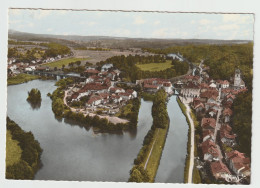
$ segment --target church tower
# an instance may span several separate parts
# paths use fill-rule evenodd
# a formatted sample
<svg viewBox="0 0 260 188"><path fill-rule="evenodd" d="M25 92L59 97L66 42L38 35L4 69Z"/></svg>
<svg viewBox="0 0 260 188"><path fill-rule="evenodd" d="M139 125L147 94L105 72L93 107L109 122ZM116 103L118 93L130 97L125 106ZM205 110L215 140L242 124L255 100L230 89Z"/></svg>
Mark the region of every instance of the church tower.
<svg viewBox="0 0 260 188"><path fill-rule="evenodd" d="M240 87L241 85L241 73L239 69L237 69L235 70L234 83L235 88L236 87Z"/></svg>

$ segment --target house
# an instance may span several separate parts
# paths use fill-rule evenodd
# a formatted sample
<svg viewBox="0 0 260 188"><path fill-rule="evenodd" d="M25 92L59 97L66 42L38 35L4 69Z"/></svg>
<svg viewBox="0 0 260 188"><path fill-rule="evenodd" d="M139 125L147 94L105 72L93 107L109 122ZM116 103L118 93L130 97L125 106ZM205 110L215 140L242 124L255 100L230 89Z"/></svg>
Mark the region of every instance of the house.
<svg viewBox="0 0 260 188"><path fill-rule="evenodd" d="M101 68L101 72L105 72L112 68L113 66L113 64L104 64Z"/></svg>
<svg viewBox="0 0 260 188"><path fill-rule="evenodd" d="M88 77L94 75L98 75L100 72L98 70L94 69L88 69L84 71L84 74Z"/></svg>
<svg viewBox="0 0 260 188"><path fill-rule="evenodd" d="M207 140L201 143L201 145L203 156L204 161L220 160L220 153L219 149L218 149L216 144L209 139L207 139Z"/></svg>
<svg viewBox="0 0 260 188"><path fill-rule="evenodd" d="M217 161L215 162L211 162L210 165L211 170L212 174L217 180L223 178L221 179L225 179L226 176L231 175L231 173L225 164L221 161Z"/></svg>
<svg viewBox="0 0 260 188"><path fill-rule="evenodd" d="M216 126L216 120L213 118L202 118L201 125L201 127L205 130L210 130L214 131Z"/></svg>
<svg viewBox="0 0 260 188"><path fill-rule="evenodd" d="M96 95L92 95L86 104L86 106L96 106L100 104L101 104L102 100L102 97Z"/></svg>
<svg viewBox="0 0 260 188"><path fill-rule="evenodd" d="M233 103L233 102L235 98L235 96L231 94L230 94L226 96L226 101L229 101Z"/></svg>
<svg viewBox="0 0 260 188"><path fill-rule="evenodd" d="M114 93L125 93L125 90L123 88L115 87L110 87L109 90L109 92Z"/></svg>
<svg viewBox="0 0 260 188"><path fill-rule="evenodd" d="M227 123L230 121L230 118L233 112L232 111L230 108L226 108L224 109L222 115L223 113L224 122Z"/></svg>
<svg viewBox="0 0 260 188"><path fill-rule="evenodd" d="M203 142L206 142L204 141L209 140L213 142L215 141L214 138L214 131L210 130L203 130Z"/></svg>
<svg viewBox="0 0 260 188"><path fill-rule="evenodd" d="M126 100L126 101L131 99L132 95L129 93L119 93L119 96L123 99L121 100Z"/></svg>
<svg viewBox="0 0 260 188"><path fill-rule="evenodd" d="M229 88L230 83L226 80L222 81L224 80L217 80L216 83L218 88L220 88L224 89Z"/></svg>
<svg viewBox="0 0 260 188"><path fill-rule="evenodd" d="M81 92L85 92L88 91L97 93L101 93L108 92L109 86L101 84L102 83L88 83L82 88Z"/></svg>
<svg viewBox="0 0 260 188"><path fill-rule="evenodd" d="M205 103L205 108L208 112L209 109L219 110L220 106L218 104L212 103Z"/></svg>
<svg viewBox="0 0 260 188"><path fill-rule="evenodd" d="M222 143L225 143L231 145L235 142L236 135L231 133L232 129L228 124L224 124L226 125L222 125L220 131L220 138Z"/></svg>
<svg viewBox="0 0 260 188"><path fill-rule="evenodd" d="M217 86L214 82L210 84L209 87L212 88L216 88Z"/></svg>
<svg viewBox="0 0 260 188"><path fill-rule="evenodd" d="M200 102L195 106L194 107L194 108L196 112L197 113L202 112L200 111L204 111L202 110L206 108L205 107L203 103L201 102Z"/></svg>
<svg viewBox="0 0 260 188"><path fill-rule="evenodd" d="M172 83L170 82L164 82L163 85L163 87L166 93L172 93L173 92L172 87Z"/></svg>
<svg viewBox="0 0 260 188"><path fill-rule="evenodd" d="M229 162L229 167L238 175L245 177L249 177L251 175L250 164L250 158L245 157L245 155L236 150L233 150L233 151L226 153L226 157L228 164Z"/></svg>
<svg viewBox="0 0 260 188"><path fill-rule="evenodd" d="M137 96L137 92L135 90L131 89L127 89L126 92L127 93L131 94L132 98L136 98Z"/></svg>
<svg viewBox="0 0 260 188"><path fill-rule="evenodd" d="M218 112L217 110L213 109L209 109L208 113L211 118L216 117Z"/></svg>
<svg viewBox="0 0 260 188"><path fill-rule="evenodd" d="M159 90L160 87L156 85L152 85L146 84L144 86L144 90L148 92L157 92L155 91Z"/></svg>
<svg viewBox="0 0 260 188"><path fill-rule="evenodd" d="M202 101L202 102L206 102L209 100L207 99L213 98L214 95L214 98L217 98L219 95L218 91L215 89L208 89L207 91L200 93L200 97Z"/></svg>
<svg viewBox="0 0 260 188"><path fill-rule="evenodd" d="M200 89L199 85L197 85L191 82L189 82L184 86L183 87L180 92L181 95L185 97L194 97L192 98L196 97L195 98L199 97L200 93Z"/></svg>
<svg viewBox="0 0 260 188"><path fill-rule="evenodd" d="M122 97L118 95L112 94L111 97L111 101L112 99L113 103L120 103L122 101Z"/></svg>

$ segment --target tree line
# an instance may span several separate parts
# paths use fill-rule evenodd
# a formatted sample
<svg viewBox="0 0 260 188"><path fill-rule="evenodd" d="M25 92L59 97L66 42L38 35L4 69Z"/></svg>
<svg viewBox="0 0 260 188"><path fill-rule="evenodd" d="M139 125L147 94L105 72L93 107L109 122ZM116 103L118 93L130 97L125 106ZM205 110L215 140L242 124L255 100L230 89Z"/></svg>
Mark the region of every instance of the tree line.
<svg viewBox="0 0 260 188"><path fill-rule="evenodd" d="M11 131L12 139L19 141L19 145L22 150L21 158L19 162L7 167L6 170L6 178L9 179L33 179L35 174L40 167L41 167L41 163L40 158L43 150L41 148L39 143L34 137L32 133L33 132L26 132L21 129L15 122L11 120L7 116L7 130Z"/></svg>

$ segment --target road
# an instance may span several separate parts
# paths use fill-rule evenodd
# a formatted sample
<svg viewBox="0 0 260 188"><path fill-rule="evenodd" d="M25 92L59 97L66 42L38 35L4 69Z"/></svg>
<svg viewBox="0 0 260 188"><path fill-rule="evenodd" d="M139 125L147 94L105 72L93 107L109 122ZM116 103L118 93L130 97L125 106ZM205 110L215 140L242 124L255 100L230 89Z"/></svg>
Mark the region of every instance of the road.
<svg viewBox="0 0 260 188"><path fill-rule="evenodd" d="M190 138L191 136L190 141L190 158L189 167L188 178L188 182L186 183L192 183L193 172L194 164L194 134L195 136L194 129L194 123L191 117L190 113L191 111L189 105L186 103L183 104L186 106L186 113L190 123Z"/></svg>

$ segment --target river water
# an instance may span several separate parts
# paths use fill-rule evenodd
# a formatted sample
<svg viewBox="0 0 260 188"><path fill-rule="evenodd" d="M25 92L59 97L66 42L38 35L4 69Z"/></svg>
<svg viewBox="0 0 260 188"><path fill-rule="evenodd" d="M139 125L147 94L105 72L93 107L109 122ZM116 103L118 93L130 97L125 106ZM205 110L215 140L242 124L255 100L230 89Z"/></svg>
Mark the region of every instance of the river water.
<svg viewBox="0 0 260 188"><path fill-rule="evenodd" d="M137 155L142 145L143 140L148 131L151 127L152 123L151 108L153 103L142 100L139 112L138 127L136 133L112 134L94 134L92 129L89 130L55 119L54 115L51 108L51 99L47 97L47 93L52 93L56 88L55 81L47 81L35 80L24 84L8 86L8 99L7 114L13 120L25 131L31 131L39 142L43 150L41 159L44 166L36 173L35 179L40 180L64 180L87 181L103 181L124 182L128 181L129 175L129 171L133 165L133 161ZM164 182L179 183L183 182L183 175L186 152L187 136L188 127L185 118L181 112L176 101L176 97L172 96L168 104L168 111L170 118L170 127L158 172L155 182ZM28 93L32 88L38 88L41 92L42 100L40 108L34 110L26 100Z"/></svg>

